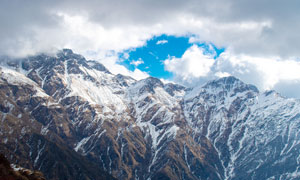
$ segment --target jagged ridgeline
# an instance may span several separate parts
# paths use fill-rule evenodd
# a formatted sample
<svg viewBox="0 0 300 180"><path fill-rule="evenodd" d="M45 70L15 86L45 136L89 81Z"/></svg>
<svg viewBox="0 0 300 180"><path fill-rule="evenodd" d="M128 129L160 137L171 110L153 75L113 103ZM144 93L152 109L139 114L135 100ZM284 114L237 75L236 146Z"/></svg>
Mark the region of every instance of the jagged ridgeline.
<svg viewBox="0 0 300 180"><path fill-rule="evenodd" d="M66 48L54 56L43 54L22 59L1 58L0 79L0 151L13 163L26 168L38 170L44 173L46 179L161 179L191 179L219 180L228 179L232 180L247 179L300 179L300 101L286 98L273 91L259 92L255 86L244 83L234 77L225 77L194 88L188 88L175 84L164 84L158 79L151 77L139 81L127 76L111 74L100 62L88 60Z"/></svg>

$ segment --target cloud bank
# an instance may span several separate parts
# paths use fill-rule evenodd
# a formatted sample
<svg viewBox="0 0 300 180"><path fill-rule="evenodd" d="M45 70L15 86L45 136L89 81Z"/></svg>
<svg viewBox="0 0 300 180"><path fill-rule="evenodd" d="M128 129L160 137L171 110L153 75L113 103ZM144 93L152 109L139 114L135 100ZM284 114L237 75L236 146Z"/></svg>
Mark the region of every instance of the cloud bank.
<svg viewBox="0 0 300 180"><path fill-rule="evenodd" d="M31 53L53 48L69 47L82 52L86 51L113 50L118 51L143 45L145 41L154 35L165 34L185 35L193 33L195 41L204 41L211 42L218 46L230 48L235 52L253 55L276 55L284 57L299 56L300 37L299 33L300 25L299 1L295 0L286 1L274 0L256 0L252 1L246 0L237 1L233 0L224 1L220 0L207 1L203 0L168 0L164 1L152 0L137 1L131 0L118 1L114 0L91 0L87 1L67 0L38 1L2 0L0 4L1 39L0 52L13 55Z"/></svg>

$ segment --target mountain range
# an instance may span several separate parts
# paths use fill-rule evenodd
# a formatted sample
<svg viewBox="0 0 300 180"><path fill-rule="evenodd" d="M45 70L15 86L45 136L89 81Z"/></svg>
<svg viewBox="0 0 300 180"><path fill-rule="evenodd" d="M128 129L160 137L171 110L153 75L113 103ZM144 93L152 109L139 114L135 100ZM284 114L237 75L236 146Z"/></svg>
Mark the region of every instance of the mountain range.
<svg viewBox="0 0 300 180"><path fill-rule="evenodd" d="M151 77L138 81L130 77L119 74L113 74L99 62L86 59L69 49L63 49L55 55L41 54L24 58L16 58L2 57L0 68L0 151L12 163L27 168L41 171L47 179L127 179L146 180L150 179L221 180L260 179L277 180L300 179L300 100L283 97L275 91L260 92L256 87L231 76L210 81L205 84L189 88L174 83L164 83L159 79Z"/></svg>

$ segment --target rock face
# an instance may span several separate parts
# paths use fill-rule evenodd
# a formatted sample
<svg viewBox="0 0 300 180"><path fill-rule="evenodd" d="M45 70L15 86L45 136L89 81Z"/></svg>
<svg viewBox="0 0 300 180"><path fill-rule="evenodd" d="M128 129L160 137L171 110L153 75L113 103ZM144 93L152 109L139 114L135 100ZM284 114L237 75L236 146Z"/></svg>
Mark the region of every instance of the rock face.
<svg viewBox="0 0 300 180"><path fill-rule="evenodd" d="M274 91L260 93L255 86L246 84L233 77L228 77L209 82L205 85L190 89L174 84L165 84L153 77L138 81L126 76L112 74L101 64L95 61L89 61L80 55L75 54L70 50L62 50L55 56L41 55L15 60L3 60L0 71L0 140L0 151L6 155L11 162L42 171L47 179L109 179L113 177L121 179L228 179L300 179L300 173L300 130L300 101L282 97Z"/></svg>

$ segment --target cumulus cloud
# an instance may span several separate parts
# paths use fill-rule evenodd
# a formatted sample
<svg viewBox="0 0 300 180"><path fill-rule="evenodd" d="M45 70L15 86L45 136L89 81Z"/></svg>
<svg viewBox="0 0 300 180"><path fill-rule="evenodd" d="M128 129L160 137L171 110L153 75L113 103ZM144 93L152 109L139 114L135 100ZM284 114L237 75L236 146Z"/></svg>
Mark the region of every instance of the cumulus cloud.
<svg viewBox="0 0 300 180"><path fill-rule="evenodd" d="M204 49L201 48L196 45L193 45L193 46L186 50L186 51L182 56L181 58L170 57L170 58L164 61L165 69L168 71L173 72L176 76L180 77L183 81L191 82L191 78L198 78L207 76L208 74L211 70L211 68L214 63L213 55L209 54L204 55Z"/></svg>

